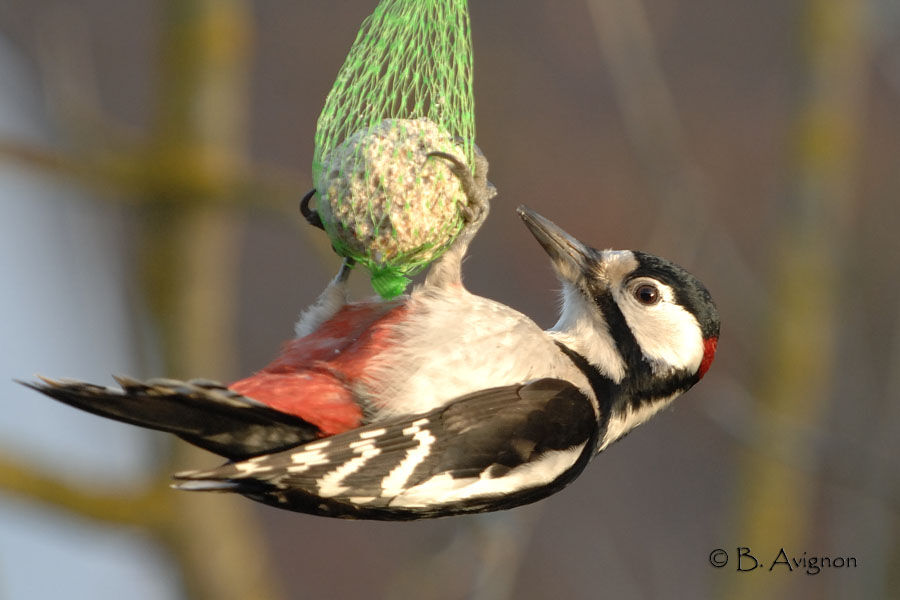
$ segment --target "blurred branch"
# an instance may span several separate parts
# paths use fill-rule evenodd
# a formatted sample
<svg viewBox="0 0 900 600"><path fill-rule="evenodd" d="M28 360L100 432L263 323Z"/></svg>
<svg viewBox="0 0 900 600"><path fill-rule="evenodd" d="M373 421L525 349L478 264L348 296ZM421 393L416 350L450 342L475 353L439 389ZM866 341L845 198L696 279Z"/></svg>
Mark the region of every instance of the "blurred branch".
<svg viewBox="0 0 900 600"><path fill-rule="evenodd" d="M156 479L152 483L133 492L118 490L106 492L69 484L58 477L38 473L33 466L0 455L0 489L62 510L109 524L134 526L148 529L159 528L171 511L171 494L167 487L160 485Z"/></svg>
<svg viewBox="0 0 900 600"><path fill-rule="evenodd" d="M234 197L234 173L244 172L251 15L245 0L167 0L163 5L164 26L160 58L161 79L157 118L148 147L148 172L159 174L157 185L149 185L148 196L155 199L143 227L141 283L161 330L169 374L176 376L198 373L223 380L235 372L238 273L237 232L239 225L233 214L216 205L216 199ZM167 536L183 567L182 572L190 596L198 599L233 600L276 598L275 576L268 571L265 547L251 505L233 498L193 496L179 501ZM178 443L173 457L176 468L194 467L202 452Z"/></svg>
<svg viewBox="0 0 900 600"><path fill-rule="evenodd" d="M158 170L154 162L148 159L145 148L136 147L100 156L87 149L74 151L43 147L27 142L0 139L0 162L6 162L37 170L50 176L74 179L81 185L103 194L105 199L136 206L156 205L170 197L165 191L174 188L195 190L190 196L193 204L211 203L219 208L249 212L257 211L294 226L322 260L332 260L333 255L327 237L312 229L299 217L298 206L301 194L310 184L298 173L292 170L263 165L242 165L221 175L225 181L220 185L228 191L210 197L204 183L199 185L183 175Z"/></svg>
<svg viewBox="0 0 900 600"><path fill-rule="evenodd" d="M162 4L158 113L150 138L142 142L119 135L117 126L106 126L95 100L79 78L66 75L66 68L89 74L84 27L76 30L74 55L46 75L56 82L45 86L50 92L68 96L53 104L63 119L84 119L89 128L72 128L74 150L45 149L14 141L0 141L0 157L50 174L69 177L133 203L144 213L140 223L140 284L161 333L168 375L198 375L226 380L235 374L239 252L236 241L240 227L234 209L262 209L300 222L295 210L303 186L293 174L250 169L245 160L251 13L247 0L165 0ZM79 488L40 474L9 460L0 462L0 487L65 510L109 523L135 525L162 542L176 555L188 596L200 600L270 599L279 597L276 576L270 572L263 542L251 503L232 497L173 493L165 484L167 478L154 476L148 486L134 493L112 494ZM210 457L178 441L167 469L196 467ZM51 20L42 38L48 56L66 54L51 34L61 28ZM74 98L77 111L68 110L67 97ZM315 246L327 252L325 240Z"/></svg>
<svg viewBox="0 0 900 600"><path fill-rule="evenodd" d="M78 156L74 153L41 147L25 142L0 139L0 159L10 163L15 163L28 168L39 170L47 174L74 178L85 184L96 187L118 191L135 192L140 188L132 183L138 179L126 169L116 168L100 161Z"/></svg>
<svg viewBox="0 0 900 600"><path fill-rule="evenodd" d="M78 517L92 519L103 525L134 527L165 545L184 568L182 576L191 598L240 598L266 600L279 597L266 561L266 553L260 551L258 529L254 519L248 517L248 507L233 498L213 498L211 502L192 494L175 493L168 485L171 464L167 464L138 489L94 489L68 483L57 476L38 473L33 466L0 455L0 490ZM188 452L196 450L182 443L178 444Z"/></svg>
<svg viewBox="0 0 900 600"><path fill-rule="evenodd" d="M160 197L153 195L153 190L194 187L196 201L212 202L220 206L249 210L262 210L278 217L289 218L292 222L301 223L298 214L299 190L305 190L303 178L293 171L256 165L226 173L227 181L223 184L229 192L210 198L204 198L207 188L192 182L191 176L168 179L171 173L157 171L141 148L124 149L106 156L92 155L90 150L76 152L38 146L28 142L0 139L0 160L40 171L48 175L75 179L78 183L102 192L115 194L115 201L138 205L158 202Z"/></svg>

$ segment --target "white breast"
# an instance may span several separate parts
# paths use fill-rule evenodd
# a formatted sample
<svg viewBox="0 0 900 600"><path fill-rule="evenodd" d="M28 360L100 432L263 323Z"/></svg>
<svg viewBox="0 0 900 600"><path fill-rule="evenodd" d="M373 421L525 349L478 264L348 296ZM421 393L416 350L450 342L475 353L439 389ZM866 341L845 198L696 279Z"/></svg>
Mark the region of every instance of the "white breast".
<svg viewBox="0 0 900 600"><path fill-rule="evenodd" d="M487 388L519 383L545 377L557 377L572 381L591 394L587 379L559 350L552 339L529 318L505 305L469 293L460 289L438 293L414 292L408 303L409 316L397 329L395 337L398 345L366 374L364 394L380 413L376 418L399 414L415 414L429 411L456 397Z"/></svg>

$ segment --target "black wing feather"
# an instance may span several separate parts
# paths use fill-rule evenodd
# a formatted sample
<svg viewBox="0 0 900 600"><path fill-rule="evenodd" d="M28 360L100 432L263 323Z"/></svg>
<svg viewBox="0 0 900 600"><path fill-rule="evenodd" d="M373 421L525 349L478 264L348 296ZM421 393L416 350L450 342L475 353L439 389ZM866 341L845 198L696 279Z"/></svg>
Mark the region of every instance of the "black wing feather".
<svg viewBox="0 0 900 600"><path fill-rule="evenodd" d="M599 421L591 401L573 385L562 380L544 379L524 384L490 389L464 396L443 407L424 414L370 425L283 452L221 467L212 471L177 474L182 489L209 491L233 491L274 506L318 515L389 520L418 519L509 508L541 499L561 489L579 475L596 449ZM463 485L472 481L494 480L497 486L489 492L463 496L450 490L447 496L420 505L401 501L403 494L441 478L449 478ZM517 481L504 488L503 476L522 472L515 468L534 464L556 451L568 452L572 459L550 474L547 481ZM397 486L385 484L390 475Z"/></svg>

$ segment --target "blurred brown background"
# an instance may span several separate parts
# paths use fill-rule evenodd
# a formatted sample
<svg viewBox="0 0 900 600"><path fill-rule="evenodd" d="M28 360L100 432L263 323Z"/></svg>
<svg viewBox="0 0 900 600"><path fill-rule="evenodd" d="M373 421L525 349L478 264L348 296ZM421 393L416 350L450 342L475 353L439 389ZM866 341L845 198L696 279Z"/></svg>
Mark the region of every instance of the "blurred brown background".
<svg viewBox="0 0 900 600"><path fill-rule="evenodd" d="M894 0L700 1L650 0L473 0L470 4L475 60L477 136L500 194L465 266L470 290L510 304L549 328L556 316L555 282L545 257L513 214L525 202L593 246L644 249L683 264L708 284L724 320L718 358L706 380L671 409L601 455L571 487L539 504L509 513L404 524L342 522L277 511L240 498L178 494L165 487L172 469L216 464L215 458L119 424L102 425L8 383L0 401L0 598L170 598L900 598L900 441L900 241L900 8ZM109 373L237 378L265 365L338 265L319 232L302 225L295 206L308 187L315 119L361 21L374 8L375 0L0 0L0 107L0 204L6 217L1 367L4 380L40 374L107 380ZM783 547L787 558L854 557L856 568L770 567ZM738 547L748 547L762 567L738 572ZM723 569L709 565L710 553L721 547L732 559ZM46 210L33 218L15 216L43 202ZM367 293L366 277L355 275L358 295Z"/></svg>

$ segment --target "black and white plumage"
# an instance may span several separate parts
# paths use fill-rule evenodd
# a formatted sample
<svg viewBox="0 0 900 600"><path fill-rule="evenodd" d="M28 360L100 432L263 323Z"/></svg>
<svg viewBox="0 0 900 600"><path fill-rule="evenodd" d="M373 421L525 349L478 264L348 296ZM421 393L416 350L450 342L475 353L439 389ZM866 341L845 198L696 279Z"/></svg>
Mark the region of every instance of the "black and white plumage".
<svg viewBox="0 0 900 600"><path fill-rule="evenodd" d="M289 450L227 465L213 471L178 474L181 489L234 491L274 506L285 506L308 513L336 517L401 520L479 512L509 508L541 499L561 489L580 474L594 452L600 424L590 400L573 385L557 379L543 379L525 384L491 389L470 394L425 414L370 425Z"/></svg>
<svg viewBox="0 0 900 600"><path fill-rule="evenodd" d="M431 269L424 283L403 300L347 303L344 270L298 322L298 336L267 369L225 388L209 382L123 381L123 391L73 382L46 381L29 385L62 401L105 416L174 433L232 460L216 470L178 474L176 487L187 490L236 492L271 505L312 514L350 518L403 520L506 509L546 497L574 480L592 457L661 410L702 378L714 358L719 330L718 314L706 288L685 270L661 258L635 251L594 250L571 237L551 222L523 206L518 213L551 258L563 287L563 308L558 323L547 332L510 307L471 294L461 285L460 264L468 244L487 212L485 205L477 221Z"/></svg>

